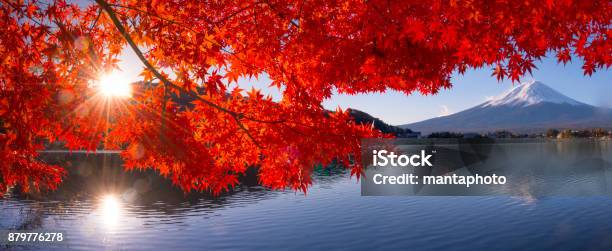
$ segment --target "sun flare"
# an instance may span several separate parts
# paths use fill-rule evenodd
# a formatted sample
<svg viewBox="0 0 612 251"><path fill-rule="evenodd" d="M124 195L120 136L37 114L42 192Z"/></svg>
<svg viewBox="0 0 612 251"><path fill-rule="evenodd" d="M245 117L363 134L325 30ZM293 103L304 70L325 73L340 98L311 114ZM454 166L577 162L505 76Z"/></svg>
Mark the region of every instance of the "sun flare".
<svg viewBox="0 0 612 251"><path fill-rule="evenodd" d="M99 209L102 217L102 220L106 226L111 227L115 226L118 222L121 215L121 204L116 196L112 195L106 195L100 199Z"/></svg>
<svg viewBox="0 0 612 251"><path fill-rule="evenodd" d="M131 97L132 91L131 85L127 79L118 73L114 72L107 75L104 75L99 78L97 83L98 91L104 96L110 98L116 97L117 98L127 98Z"/></svg>

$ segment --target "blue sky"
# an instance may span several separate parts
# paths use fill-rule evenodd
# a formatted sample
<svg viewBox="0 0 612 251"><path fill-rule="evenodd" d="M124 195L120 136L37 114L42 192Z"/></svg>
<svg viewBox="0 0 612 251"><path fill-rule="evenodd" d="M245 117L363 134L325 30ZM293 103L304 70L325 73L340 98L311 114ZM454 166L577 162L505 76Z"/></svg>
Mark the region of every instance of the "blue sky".
<svg viewBox="0 0 612 251"><path fill-rule="evenodd" d="M479 104L483 102L488 98L494 97L513 87L513 83L509 81L498 82L491 74L491 68L470 69L463 75L455 74L452 79L454 86L448 90L443 90L434 96L425 96L418 93L407 95L392 91L384 93L370 93L350 96L346 95L334 95L331 99L324 101L324 106L329 109L334 109L338 107L359 109L381 119L390 124L397 125L415 122L443 115L452 114ZM558 64L553 58L547 58L535 64L539 68L533 71L533 76L526 76L520 81L526 81L534 79L542 82L570 97L582 102L599 106L612 107L612 69L600 70L591 76L583 76L581 68L583 62L576 58L566 65ZM120 65L123 75L134 81L139 79L138 75L142 69L142 65L131 51L126 49L121 57L123 61ZM258 88L263 92L277 98L281 95L277 89L268 87L269 80L265 76L258 79L241 79L239 83L243 89Z"/></svg>

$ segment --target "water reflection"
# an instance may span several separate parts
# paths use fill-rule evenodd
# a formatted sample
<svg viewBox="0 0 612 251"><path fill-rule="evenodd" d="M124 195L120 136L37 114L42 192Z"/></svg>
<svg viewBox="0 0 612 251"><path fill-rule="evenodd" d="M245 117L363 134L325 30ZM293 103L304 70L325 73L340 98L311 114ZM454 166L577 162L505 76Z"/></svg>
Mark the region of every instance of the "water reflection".
<svg viewBox="0 0 612 251"><path fill-rule="evenodd" d="M360 197L359 183L342 168L316 168L314 175L314 185L307 196L291 191L272 191L247 181L218 199L201 193L185 193L154 172L141 171L123 172L117 155L55 155L45 156L49 162L70 163L68 178L57 191L47 194L13 194L0 200L0 229L49 230L67 231L70 249L181 250L226 249L232 250L267 249L328 250L333 249L370 250L379 248L422 250L555 250L612 249L612 200L608 197L567 198L540 198L533 185L526 185L521 200L511 197ZM528 184L537 183L537 175L565 168L575 170L576 177L561 177L561 181L573 184L592 183L599 187L600 168L606 169L612 159L607 144L596 146L565 143L561 145L507 145L505 159L519 158L507 165L545 164L530 166L524 177L536 177L524 182ZM576 162L563 162L573 156L584 156ZM256 176L247 176L242 181L256 180ZM541 161L544 156L562 156ZM603 161L592 160L594 156L602 156ZM600 155L589 153L598 150Z"/></svg>
<svg viewBox="0 0 612 251"><path fill-rule="evenodd" d="M99 212L101 216L102 221L107 228L112 229L119 223L122 211L121 205L118 199L114 195L110 194L109 195L105 195L100 199Z"/></svg>
<svg viewBox="0 0 612 251"><path fill-rule="evenodd" d="M116 154L92 154L78 153L70 155L53 153L42 155L46 162L65 166L68 172L68 176L56 190L49 193L41 194L32 193L26 194L13 194L14 197L21 199L29 199L37 201L55 201L60 203L68 203L89 201L93 198L105 198L111 195L124 206L141 208L145 214L152 211L167 214L180 213L183 207L194 207L200 209L214 209L222 207L229 203L265 200L286 193L304 195L290 191L273 191L258 184L257 170L249 169L246 175L239 178L242 183L219 197L213 197L208 194L194 191L186 193L171 182L152 170L142 170L124 171L120 157ZM313 174L313 182L320 186L326 186L347 178L348 172L345 168L336 165L332 165L327 167L317 166Z"/></svg>

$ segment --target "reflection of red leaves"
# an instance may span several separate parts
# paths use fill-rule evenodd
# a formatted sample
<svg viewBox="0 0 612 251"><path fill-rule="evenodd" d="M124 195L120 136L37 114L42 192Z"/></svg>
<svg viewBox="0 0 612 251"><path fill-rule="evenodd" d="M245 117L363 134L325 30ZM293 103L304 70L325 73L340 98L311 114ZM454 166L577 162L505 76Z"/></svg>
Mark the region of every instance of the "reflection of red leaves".
<svg viewBox="0 0 612 251"><path fill-rule="evenodd" d="M349 167L353 175L361 175L359 139L365 137L385 137L368 126L356 125L345 111L327 112L320 105L334 93L353 94L393 90L408 93L436 94L441 88L451 88L451 77L455 72L464 73L468 68L490 67L495 78L517 81L536 67L534 63L549 52L555 52L558 62L567 63L574 56L582 58L584 74L590 75L600 68L612 66L611 23L612 7L607 0L528 1L338 1L310 2L278 1L270 5L245 1L223 3L195 1L119 1L113 7L119 19L147 60L175 85L198 95L199 99L172 100L168 96L186 98L184 91L163 85L151 69L143 70L141 76L146 84L135 86L134 99L109 105L99 99L89 86L98 73L115 68L126 43L108 15L99 15L97 6L84 9L59 1L48 4L4 4L0 6L0 143L0 186L36 184L47 187L60 180L62 170L36 161L36 150L42 149L41 142L60 142L72 149L95 150L104 144L106 148L127 149L123 154L126 168L153 168L186 190L207 190L217 194L235 185L248 166L259 167L261 184L278 189L287 187L305 191L311 183L310 175L315 164L337 161ZM246 91L240 80L264 74L271 80L270 85L283 94L277 104L256 89Z"/></svg>

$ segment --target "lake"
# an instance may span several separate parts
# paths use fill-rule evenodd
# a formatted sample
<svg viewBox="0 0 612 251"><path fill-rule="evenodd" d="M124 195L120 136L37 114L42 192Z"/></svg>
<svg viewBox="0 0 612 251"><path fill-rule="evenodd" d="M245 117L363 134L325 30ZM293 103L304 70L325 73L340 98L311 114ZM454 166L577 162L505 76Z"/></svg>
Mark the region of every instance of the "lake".
<svg viewBox="0 0 612 251"><path fill-rule="evenodd" d="M0 229L50 231L63 231L66 235L64 246L3 246L14 250L59 249L65 248L89 250L208 250L215 249L238 250L264 249L281 250L368 250L376 249L427 250L612 250L612 196L541 196L360 196L360 183L342 169L317 170L314 183L307 195L290 191L272 191L248 182L238 187L232 192L217 198L195 193L184 194L167 181L149 172L123 172L120 167L121 162L114 153L96 155L48 153L45 157L57 162L68 161L72 164L68 178L57 191L42 195L9 194L0 201ZM609 158L607 145L602 153ZM558 151L566 155L566 148Z"/></svg>

